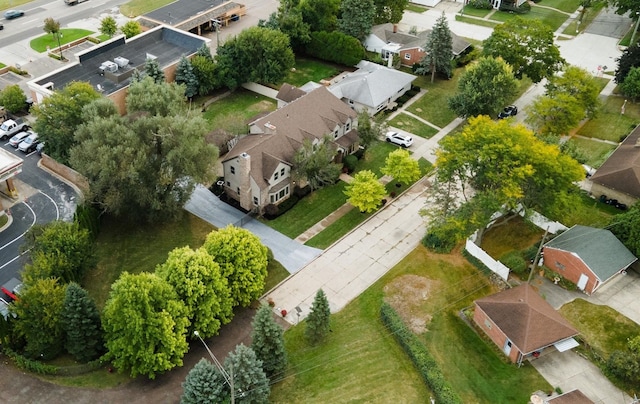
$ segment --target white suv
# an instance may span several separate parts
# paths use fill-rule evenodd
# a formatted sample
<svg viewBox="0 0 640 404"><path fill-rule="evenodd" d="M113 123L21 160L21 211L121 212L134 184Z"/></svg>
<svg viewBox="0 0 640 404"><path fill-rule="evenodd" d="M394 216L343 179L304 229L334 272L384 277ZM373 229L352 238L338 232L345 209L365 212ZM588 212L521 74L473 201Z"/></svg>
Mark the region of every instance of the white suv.
<svg viewBox="0 0 640 404"><path fill-rule="evenodd" d="M408 136L402 135L397 132L387 132L386 137L386 141L392 143L396 144L404 148L410 147L413 143L413 140L411 136Z"/></svg>

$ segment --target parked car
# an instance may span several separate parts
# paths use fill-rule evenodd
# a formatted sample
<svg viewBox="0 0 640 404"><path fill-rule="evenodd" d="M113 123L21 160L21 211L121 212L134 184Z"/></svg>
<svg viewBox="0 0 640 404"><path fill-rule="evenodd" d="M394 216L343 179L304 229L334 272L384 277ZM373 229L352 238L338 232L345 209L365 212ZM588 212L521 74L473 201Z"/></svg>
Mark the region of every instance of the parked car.
<svg viewBox="0 0 640 404"><path fill-rule="evenodd" d="M21 288L22 290L23 285L18 279L12 278L1 287L0 290L8 296L12 300L18 300L19 295Z"/></svg>
<svg viewBox="0 0 640 404"><path fill-rule="evenodd" d="M4 18L8 20L14 19L20 17L24 15L24 11L22 10L6 10L4 14Z"/></svg>
<svg viewBox="0 0 640 404"><path fill-rule="evenodd" d="M405 148L409 147L413 144L413 140L411 136L405 135L403 135L397 132L387 132L386 137L386 141L400 146Z"/></svg>
<svg viewBox="0 0 640 404"><path fill-rule="evenodd" d="M9 140L9 144L15 148L17 148L20 143L32 133L29 131L21 131L16 134Z"/></svg>
<svg viewBox="0 0 640 404"><path fill-rule="evenodd" d="M589 178L596 173L596 169L585 164L582 164L582 166L585 172L586 178Z"/></svg>
<svg viewBox="0 0 640 404"><path fill-rule="evenodd" d="M18 146L19 150L25 153L29 153L35 150L35 149L39 143L38 138L38 134L36 133L32 133L24 139Z"/></svg>
<svg viewBox="0 0 640 404"><path fill-rule="evenodd" d="M517 115L518 110L516 106L514 105L510 105L506 107L498 114L498 119L504 119L513 116Z"/></svg>
<svg viewBox="0 0 640 404"><path fill-rule="evenodd" d="M4 26L1 22L0 24L0 30L3 30L4 28Z"/></svg>

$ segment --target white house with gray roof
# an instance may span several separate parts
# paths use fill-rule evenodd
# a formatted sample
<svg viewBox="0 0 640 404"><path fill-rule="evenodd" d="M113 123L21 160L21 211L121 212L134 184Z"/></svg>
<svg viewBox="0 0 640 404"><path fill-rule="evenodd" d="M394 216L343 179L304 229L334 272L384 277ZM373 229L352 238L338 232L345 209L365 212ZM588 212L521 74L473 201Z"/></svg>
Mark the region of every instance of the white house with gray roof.
<svg viewBox="0 0 640 404"><path fill-rule="evenodd" d="M358 63L358 69L354 72L345 74L342 78L329 86L329 91L358 112L365 110L372 116L386 108L392 108L395 101L409 90L416 76L363 60Z"/></svg>

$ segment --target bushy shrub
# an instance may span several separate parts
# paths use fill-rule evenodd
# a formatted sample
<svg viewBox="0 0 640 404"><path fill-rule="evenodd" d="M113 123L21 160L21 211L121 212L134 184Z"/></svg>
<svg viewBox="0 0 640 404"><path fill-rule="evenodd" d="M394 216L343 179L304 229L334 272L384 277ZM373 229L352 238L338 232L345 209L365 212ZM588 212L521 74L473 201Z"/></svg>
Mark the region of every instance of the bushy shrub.
<svg viewBox="0 0 640 404"><path fill-rule="evenodd" d="M526 14L530 12L531 10L531 5L527 2L523 3L522 5L518 7L513 3L507 3L503 2L500 6L500 11L510 12L518 14Z"/></svg>
<svg viewBox="0 0 640 404"><path fill-rule="evenodd" d="M414 364L425 382L435 396L436 402L443 404L455 404L462 403L460 398L446 381L436 361L416 335L409 331L400 317L390 305L383 303L381 307L381 318L383 323L394 335L397 341L407 354Z"/></svg>
<svg viewBox="0 0 640 404"><path fill-rule="evenodd" d="M538 247L539 246L534 244L526 249L521 251L522 256L526 261L530 262L535 259L537 253Z"/></svg>
<svg viewBox="0 0 640 404"><path fill-rule="evenodd" d="M477 48L470 44L470 47L463 53L454 59L455 65L457 67L462 67L466 65L480 57L482 52L479 48Z"/></svg>
<svg viewBox="0 0 640 404"><path fill-rule="evenodd" d="M422 241L422 244L429 249L435 252L440 253L449 253L455 246L457 242L455 234L451 234L444 229L440 228L433 228L429 229Z"/></svg>
<svg viewBox="0 0 640 404"><path fill-rule="evenodd" d="M294 194L287 199L278 205L279 213L280 215L286 212L292 208L298 202L300 198Z"/></svg>
<svg viewBox="0 0 640 404"><path fill-rule="evenodd" d="M358 39L342 33L338 31L329 32L321 31L311 33L311 40L306 49L307 54L321 59L334 62L348 66L354 66L365 57L365 49Z"/></svg>
<svg viewBox="0 0 640 404"><path fill-rule="evenodd" d="M311 186L307 185L303 187L295 186L293 192L297 197L301 199L311 193Z"/></svg>
<svg viewBox="0 0 640 404"><path fill-rule="evenodd" d="M353 172L357 164L358 160L356 156L352 155L346 155L344 159L343 163L346 168L347 168L348 172Z"/></svg>
<svg viewBox="0 0 640 404"><path fill-rule="evenodd" d="M6 347L4 349L4 353L14 361L18 367L24 370L35 373L45 375L52 375L57 373L58 369L56 366L45 364L39 361L30 359L17 353Z"/></svg>
<svg viewBox="0 0 640 404"><path fill-rule="evenodd" d="M509 268L513 272L521 276L526 274L527 265L527 261L523 258L522 254L518 251L513 250L502 255L499 259L499 261Z"/></svg>
<svg viewBox="0 0 640 404"><path fill-rule="evenodd" d="M491 3L490 0L470 0L468 4L472 7L478 9L491 9L493 8Z"/></svg>
<svg viewBox="0 0 640 404"><path fill-rule="evenodd" d="M89 233L91 240L95 240L99 232L100 226L100 213L97 209L90 205L86 203L82 204L83 205L78 205L76 211L74 215L74 220L78 225L80 229L86 229Z"/></svg>
<svg viewBox="0 0 640 404"><path fill-rule="evenodd" d="M273 204L270 204L266 205L264 210L264 214L267 219L275 219L279 214L279 209L277 205Z"/></svg>

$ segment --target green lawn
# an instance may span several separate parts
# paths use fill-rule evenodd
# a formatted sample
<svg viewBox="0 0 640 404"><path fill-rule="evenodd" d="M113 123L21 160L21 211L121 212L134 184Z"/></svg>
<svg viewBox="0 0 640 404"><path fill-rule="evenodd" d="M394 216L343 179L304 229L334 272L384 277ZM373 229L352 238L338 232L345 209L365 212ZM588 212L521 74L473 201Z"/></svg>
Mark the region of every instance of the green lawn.
<svg viewBox="0 0 640 404"><path fill-rule="evenodd" d="M493 11L493 9L484 9L476 8L472 6L468 5L465 5L462 11L461 15L466 15L483 18Z"/></svg>
<svg viewBox="0 0 640 404"><path fill-rule="evenodd" d="M223 129L233 133L237 133L240 127L244 127L244 133L246 133L248 121L260 113L274 111L276 108L276 102L269 98L238 87L234 92L210 105L203 115L205 119L209 121L211 129Z"/></svg>
<svg viewBox="0 0 640 404"><path fill-rule="evenodd" d="M496 225L484 233L482 240L482 248L491 256L496 259L500 259L506 253L513 250L523 250L540 241L544 233L544 231L530 222L520 217L517 217L510 220L507 225Z"/></svg>
<svg viewBox="0 0 640 404"><path fill-rule="evenodd" d="M5 11L3 10L12 9L22 9L18 6L29 3L32 1L30 0L0 0L0 10Z"/></svg>
<svg viewBox="0 0 640 404"><path fill-rule="evenodd" d="M568 13L572 13L577 10L580 5L581 0L544 0L537 5L544 6L554 8Z"/></svg>
<svg viewBox="0 0 640 404"><path fill-rule="evenodd" d="M30 41L30 47L37 52L41 53L47 51L47 46L51 49L58 47L58 38L53 36L52 34L44 34ZM94 33L93 31L73 28L64 28L60 30L61 34L60 43L62 45L66 44L81 38L89 36Z"/></svg>
<svg viewBox="0 0 640 404"><path fill-rule="evenodd" d="M457 21L475 25L493 28L494 28L501 23L480 19L467 17L456 14L455 19Z"/></svg>
<svg viewBox="0 0 640 404"><path fill-rule="evenodd" d="M144 14L164 6L173 2L175 0L132 0L125 4L120 5L119 9L122 14L131 18Z"/></svg>
<svg viewBox="0 0 640 404"><path fill-rule="evenodd" d="M585 192L580 192L580 204L571 207L562 217L558 218L558 221L562 223L567 227L571 227L577 224L602 228L606 226L610 221L612 216L622 212L613 207L600 202L588 196Z"/></svg>
<svg viewBox="0 0 640 404"><path fill-rule="evenodd" d="M571 35L575 35L578 33L575 31L583 32L592 22L599 13L604 6L604 4L596 4L586 10L582 22L578 25L577 21L572 21L566 28L563 33ZM622 40L619 45L624 45ZM630 38L626 40L628 44Z"/></svg>
<svg viewBox="0 0 640 404"><path fill-rule="evenodd" d="M283 81L284 82L295 86L300 87L310 81L319 82L323 79L328 79L340 73L340 70L334 66L325 63L321 61L299 57L295 62L295 70L289 72L287 76Z"/></svg>
<svg viewBox="0 0 640 404"><path fill-rule="evenodd" d="M456 118L456 114L448 108L448 99L456 92L458 80L463 69L459 68L454 71L454 77L450 80L436 79L433 84L430 81L430 76L419 76L413 83L428 91L423 96L408 107L408 111L428 121L441 128L447 125Z"/></svg>
<svg viewBox="0 0 640 404"><path fill-rule="evenodd" d="M422 13L428 10L428 8L417 4L410 3L406 6L405 10L417 13Z"/></svg>
<svg viewBox="0 0 640 404"><path fill-rule="evenodd" d="M385 165L385 160L389 153L397 149L399 147L386 142L379 141L372 144L365 152L363 158L358 161L355 171L371 170L379 177L383 176L380 170Z"/></svg>
<svg viewBox="0 0 640 404"><path fill-rule="evenodd" d="M491 20L499 22L505 22L513 19L517 16L519 16L526 20L539 20L551 27L554 32L556 30L570 17L557 11L551 10L533 5L529 13L516 15L516 14L503 11L498 11L490 17Z"/></svg>
<svg viewBox="0 0 640 404"><path fill-rule="evenodd" d="M357 209L353 208L348 213L331 224L319 233L307 241L305 244L309 246L321 249L326 249L335 242L348 233L365 220L372 214L362 213Z"/></svg>
<svg viewBox="0 0 640 404"><path fill-rule="evenodd" d="M272 388L271 402L384 402L423 403L430 394L403 352L381 324L379 318L379 306L388 290L402 290L403 286L419 277L432 286L428 290L406 295L406 310L399 309L402 315L427 322L426 331L422 335L432 355L437 359L445 377L465 403L504 403L526 402L532 392L540 389L548 391L552 388L528 363L519 368L507 362L499 349L481 338L457 316L458 310L469 305L474 299L495 292L490 282L459 255L436 255L419 246L380 280L340 312L332 316L332 332L326 342L317 347L309 347L302 337L304 325L294 327L285 333L286 346L291 365L287 374L292 375Z"/></svg>
<svg viewBox="0 0 640 404"><path fill-rule="evenodd" d="M597 141L590 139L578 138L573 137L569 141L576 145L577 149L585 156L585 164L595 168L599 168L617 146Z"/></svg>
<svg viewBox="0 0 640 404"><path fill-rule="evenodd" d="M433 137L439 131L413 117L404 113L399 113L395 118L388 122L389 125L406 131L413 134L427 139Z"/></svg>
<svg viewBox="0 0 640 404"><path fill-rule="evenodd" d="M346 184L341 181L336 184L316 191L302 198L293 208L277 218L273 220L264 220L265 224L282 233L289 237L294 238L298 236L336 210L345 203L347 198L343 192Z"/></svg>
<svg viewBox="0 0 640 404"><path fill-rule="evenodd" d="M609 96L598 111L596 118L590 120L578 130L578 134L587 137L592 137L617 142L621 141L623 137L629 134L640 122L640 104L628 101L625 106L625 113L621 115L621 108L624 102L623 97Z"/></svg>

